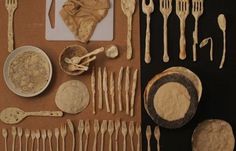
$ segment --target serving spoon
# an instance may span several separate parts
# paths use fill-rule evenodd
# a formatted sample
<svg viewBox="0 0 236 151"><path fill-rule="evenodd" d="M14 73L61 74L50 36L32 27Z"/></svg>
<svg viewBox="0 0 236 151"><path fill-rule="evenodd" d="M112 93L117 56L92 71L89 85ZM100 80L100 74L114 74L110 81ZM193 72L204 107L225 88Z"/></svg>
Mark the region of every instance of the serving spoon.
<svg viewBox="0 0 236 151"><path fill-rule="evenodd" d="M16 124L20 122L25 118L29 116L48 116L57 117L61 117L63 116L63 112L59 111L47 111L31 112L26 112L18 108L14 107L11 107L7 108L1 111L0 116L0 120L5 123L8 124Z"/></svg>

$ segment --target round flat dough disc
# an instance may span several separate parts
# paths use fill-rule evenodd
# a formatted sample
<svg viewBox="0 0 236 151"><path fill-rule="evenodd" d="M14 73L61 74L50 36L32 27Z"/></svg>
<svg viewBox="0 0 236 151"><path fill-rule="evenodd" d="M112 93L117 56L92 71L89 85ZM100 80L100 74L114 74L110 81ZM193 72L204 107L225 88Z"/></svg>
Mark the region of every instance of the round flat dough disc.
<svg viewBox="0 0 236 151"><path fill-rule="evenodd" d="M234 137L232 128L230 124L222 120L207 120L198 125L193 134L192 139L192 147L193 151L233 151L234 149L235 143L235 139Z"/></svg>
<svg viewBox="0 0 236 151"><path fill-rule="evenodd" d="M88 89L86 85L80 81L76 80L72 80L62 84L59 88L56 94L55 102L58 108L64 112L72 114L76 114L83 111L88 105L89 103L89 93Z"/></svg>

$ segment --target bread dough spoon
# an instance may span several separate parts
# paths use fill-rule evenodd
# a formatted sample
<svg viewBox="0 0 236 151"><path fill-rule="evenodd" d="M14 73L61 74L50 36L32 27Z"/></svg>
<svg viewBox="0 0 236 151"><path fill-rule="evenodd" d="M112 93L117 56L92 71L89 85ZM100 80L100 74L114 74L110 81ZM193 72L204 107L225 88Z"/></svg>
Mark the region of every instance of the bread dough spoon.
<svg viewBox="0 0 236 151"><path fill-rule="evenodd" d="M226 52L226 19L224 15L225 14L220 14L218 17L218 24L223 33L223 40L224 38L223 43L223 54L220 66L219 68L222 69L224 65Z"/></svg>
<svg viewBox="0 0 236 151"><path fill-rule="evenodd" d="M0 120L5 123L8 124L16 124L20 122L25 118L29 116L48 116L59 117L63 116L63 112L59 111L47 111L31 112L25 112L22 110L18 108L12 107L8 107L10 108L7 108L1 111L0 116Z"/></svg>

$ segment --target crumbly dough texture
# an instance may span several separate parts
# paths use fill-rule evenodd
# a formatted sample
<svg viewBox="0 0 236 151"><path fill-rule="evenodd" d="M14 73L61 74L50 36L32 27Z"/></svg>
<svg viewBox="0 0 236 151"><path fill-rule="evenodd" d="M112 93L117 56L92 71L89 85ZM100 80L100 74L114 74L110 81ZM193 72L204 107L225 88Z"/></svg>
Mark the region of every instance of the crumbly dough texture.
<svg viewBox="0 0 236 151"><path fill-rule="evenodd" d="M56 94L55 102L58 107L58 108L64 112L72 114L76 114L83 111L88 105L89 103L89 93L88 89L86 85L80 81L76 80L72 80L64 83L60 86Z"/></svg>
<svg viewBox="0 0 236 151"><path fill-rule="evenodd" d="M198 127L196 128L192 137L192 145L193 151L233 151L234 149L235 143L235 139L233 133L232 128L229 123L226 122L221 120L207 120L198 125Z"/></svg>
<svg viewBox="0 0 236 151"><path fill-rule="evenodd" d="M14 59L11 63L9 67L9 77L16 90L17 90L24 94L33 94L38 92L42 90L48 82L50 75L50 69L48 61L47 61L43 55L37 52L29 51L27 51L17 56Z"/></svg>
<svg viewBox="0 0 236 151"><path fill-rule="evenodd" d="M63 20L70 30L80 42L86 43L91 37L96 27L97 23L101 21L107 14L110 7L110 5L109 0L67 0L63 6L62 11L61 9L60 14Z"/></svg>
<svg viewBox="0 0 236 151"><path fill-rule="evenodd" d="M166 84L165 84L159 88L159 89L156 93L154 99L154 107L159 116L164 119L168 121L173 121L184 118L189 108L190 104L190 96L187 89L182 85L176 82L170 82Z"/></svg>

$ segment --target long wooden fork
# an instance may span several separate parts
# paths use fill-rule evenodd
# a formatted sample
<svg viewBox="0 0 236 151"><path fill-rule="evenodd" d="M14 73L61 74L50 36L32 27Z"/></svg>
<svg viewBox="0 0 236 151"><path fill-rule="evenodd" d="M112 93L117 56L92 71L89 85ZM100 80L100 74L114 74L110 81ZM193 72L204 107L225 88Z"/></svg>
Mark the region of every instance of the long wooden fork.
<svg viewBox="0 0 236 151"><path fill-rule="evenodd" d="M164 43L164 47L163 60L164 62L168 62L169 61L168 48L168 41L167 34L168 36L167 26L168 26L167 24L168 18L172 11L172 0L160 0L160 11L162 14L164 20L163 27L163 34L164 38L163 39Z"/></svg>
<svg viewBox="0 0 236 151"><path fill-rule="evenodd" d="M195 29L193 33L193 41L194 39L193 46L193 61L197 61L196 46L198 43L198 23L199 17L203 14L204 8L204 0L192 0L192 15L194 16L195 20Z"/></svg>
<svg viewBox="0 0 236 151"><path fill-rule="evenodd" d="M189 0L176 0L176 13L179 18L180 22L180 47L179 58L182 60L186 59L186 40L185 33L186 19L189 14Z"/></svg>
<svg viewBox="0 0 236 151"><path fill-rule="evenodd" d="M145 15L146 13L147 18L146 16L146 31L145 46L145 61L146 63L150 63L151 62L150 47L150 22L151 18L150 16L151 14L154 10L154 5L153 0L150 0L148 6L145 1L147 0L143 0L142 3L142 10Z"/></svg>
<svg viewBox="0 0 236 151"><path fill-rule="evenodd" d="M8 12L8 51L11 52L14 48L14 32L13 27L14 13L17 8L17 0L5 0L5 6Z"/></svg>

